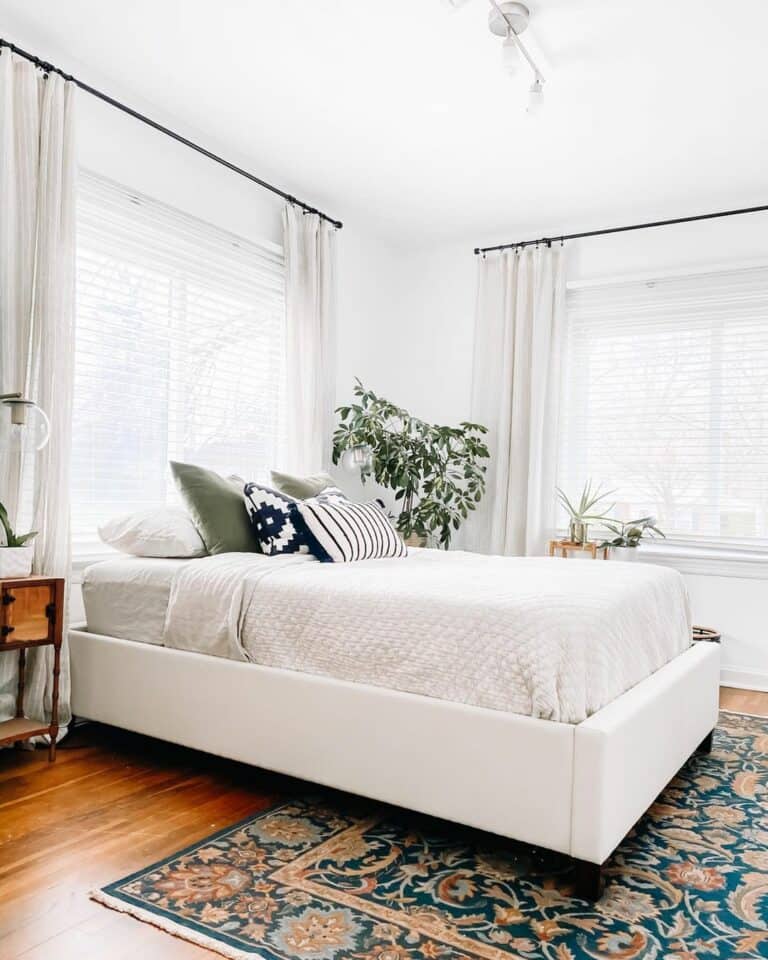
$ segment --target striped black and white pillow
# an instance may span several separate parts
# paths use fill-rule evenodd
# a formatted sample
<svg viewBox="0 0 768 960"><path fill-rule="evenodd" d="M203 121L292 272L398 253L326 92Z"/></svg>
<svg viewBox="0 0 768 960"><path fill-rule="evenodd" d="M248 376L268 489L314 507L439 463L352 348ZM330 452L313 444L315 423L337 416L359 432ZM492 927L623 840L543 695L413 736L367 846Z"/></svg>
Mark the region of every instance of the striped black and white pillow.
<svg viewBox="0 0 768 960"><path fill-rule="evenodd" d="M331 501L314 498L297 503L295 508L302 518L317 548L311 551L323 562L348 562L376 558L394 558L407 556L407 547L389 521L383 508L376 500L361 505L348 501Z"/></svg>

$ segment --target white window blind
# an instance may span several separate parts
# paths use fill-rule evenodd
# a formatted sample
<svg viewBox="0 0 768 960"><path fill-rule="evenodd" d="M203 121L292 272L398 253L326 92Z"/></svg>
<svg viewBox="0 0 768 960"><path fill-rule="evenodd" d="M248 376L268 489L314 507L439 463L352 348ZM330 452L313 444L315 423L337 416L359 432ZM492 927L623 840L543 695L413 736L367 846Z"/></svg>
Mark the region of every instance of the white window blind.
<svg viewBox="0 0 768 960"><path fill-rule="evenodd" d="M274 245L252 243L106 180L84 173L80 180L78 203L77 270L77 313L72 478L73 541L75 556L99 552L97 525L114 515L175 501L168 459L187 461L254 480L276 464L282 431L285 369L284 263L281 250Z"/></svg>
<svg viewBox="0 0 768 960"><path fill-rule="evenodd" d="M617 512L624 520L652 514L672 542L768 550L768 267L756 267L642 282L620 282L568 291L568 328L560 442L560 485L576 496L587 477L616 489Z"/></svg>

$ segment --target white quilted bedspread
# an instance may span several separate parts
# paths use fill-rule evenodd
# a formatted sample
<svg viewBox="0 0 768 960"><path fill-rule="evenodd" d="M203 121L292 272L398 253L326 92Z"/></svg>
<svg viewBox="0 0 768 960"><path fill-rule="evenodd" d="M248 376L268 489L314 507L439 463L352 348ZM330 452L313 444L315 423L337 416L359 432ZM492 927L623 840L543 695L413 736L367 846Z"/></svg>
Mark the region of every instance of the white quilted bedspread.
<svg viewBox="0 0 768 960"><path fill-rule="evenodd" d="M690 645L690 618L684 581L676 571L652 565L570 559L490 557L456 551L412 550L407 559L380 559L348 564L321 564L305 557L269 558L252 554L228 554L188 561L172 584L164 637L165 645L403 691L556 721L578 723L685 650Z"/></svg>

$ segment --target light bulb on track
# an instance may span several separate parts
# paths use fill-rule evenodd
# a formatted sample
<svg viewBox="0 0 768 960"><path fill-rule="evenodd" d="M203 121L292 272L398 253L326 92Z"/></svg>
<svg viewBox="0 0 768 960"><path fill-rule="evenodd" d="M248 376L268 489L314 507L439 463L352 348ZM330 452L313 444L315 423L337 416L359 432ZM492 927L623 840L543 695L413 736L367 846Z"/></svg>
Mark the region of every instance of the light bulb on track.
<svg viewBox="0 0 768 960"><path fill-rule="evenodd" d="M506 74L512 77L517 71L520 57L516 39L510 31L502 43L502 66Z"/></svg>
<svg viewBox="0 0 768 960"><path fill-rule="evenodd" d="M544 102L544 97L543 82L539 76L534 81L529 90L527 113L533 115L538 114L542 110Z"/></svg>

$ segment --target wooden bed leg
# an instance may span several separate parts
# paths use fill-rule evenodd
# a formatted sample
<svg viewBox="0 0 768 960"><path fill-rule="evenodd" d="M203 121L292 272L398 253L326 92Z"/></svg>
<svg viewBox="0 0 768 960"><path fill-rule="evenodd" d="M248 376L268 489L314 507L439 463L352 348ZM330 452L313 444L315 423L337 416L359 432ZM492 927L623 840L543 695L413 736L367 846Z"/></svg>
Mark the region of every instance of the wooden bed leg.
<svg viewBox="0 0 768 960"><path fill-rule="evenodd" d="M603 878L601 865L578 859L574 861L576 881L575 894L578 898L594 902L600 899L603 889Z"/></svg>
<svg viewBox="0 0 768 960"><path fill-rule="evenodd" d="M705 755L711 753L713 742L713 736L714 730L707 735L695 751L695 755Z"/></svg>

